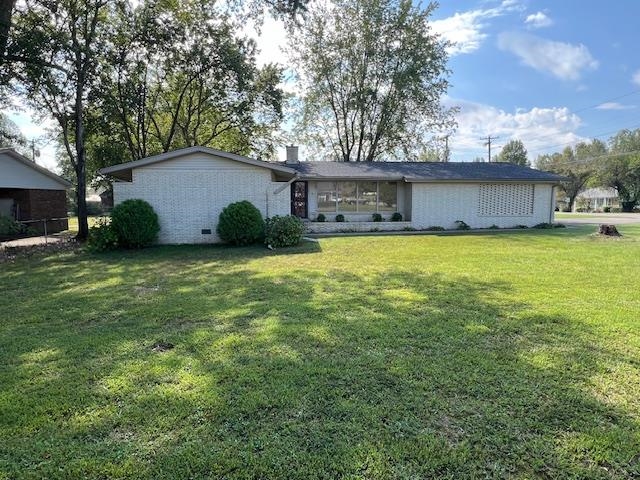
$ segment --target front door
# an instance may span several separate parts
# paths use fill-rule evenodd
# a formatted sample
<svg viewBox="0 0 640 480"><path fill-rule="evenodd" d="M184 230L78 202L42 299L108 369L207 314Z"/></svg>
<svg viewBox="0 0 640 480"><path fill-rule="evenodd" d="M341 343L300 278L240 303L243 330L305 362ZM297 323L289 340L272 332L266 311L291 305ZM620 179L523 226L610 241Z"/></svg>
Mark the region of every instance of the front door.
<svg viewBox="0 0 640 480"><path fill-rule="evenodd" d="M300 218L307 218L307 208L308 200L307 181L296 181L292 183L291 190L291 214Z"/></svg>

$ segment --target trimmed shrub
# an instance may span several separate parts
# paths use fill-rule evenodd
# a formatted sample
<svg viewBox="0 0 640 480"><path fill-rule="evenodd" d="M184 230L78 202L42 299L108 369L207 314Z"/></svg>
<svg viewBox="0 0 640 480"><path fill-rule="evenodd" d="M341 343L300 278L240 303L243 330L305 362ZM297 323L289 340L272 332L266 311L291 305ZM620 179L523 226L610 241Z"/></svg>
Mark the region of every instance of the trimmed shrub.
<svg viewBox="0 0 640 480"><path fill-rule="evenodd" d="M322 213L321 213L317 215L316 220L317 222L321 222L322 223L326 221L326 216Z"/></svg>
<svg viewBox="0 0 640 480"><path fill-rule="evenodd" d="M243 200L243 201L232 203L223 209L219 217L219 222L216 229L217 233L223 241L236 245L249 245L259 241L264 237L265 224L260 211L249 201Z"/></svg>
<svg viewBox="0 0 640 480"><path fill-rule="evenodd" d="M532 228L537 229L550 229L554 228L554 225L551 223L543 222L533 226Z"/></svg>
<svg viewBox="0 0 640 480"><path fill-rule="evenodd" d="M488 229L492 229L492 230L496 229L500 229L500 227L498 225L494 224L489 227L488 228Z"/></svg>
<svg viewBox="0 0 640 480"><path fill-rule="evenodd" d="M383 220L383 218L381 214L379 213L374 213L373 212L372 217L373 222L382 222Z"/></svg>
<svg viewBox="0 0 640 480"><path fill-rule="evenodd" d="M566 225L564 224L558 223L554 223L553 226L553 228L566 228Z"/></svg>
<svg viewBox="0 0 640 480"><path fill-rule="evenodd" d="M7 236L15 235L19 234L23 232L23 225L9 217L0 215L0 235Z"/></svg>
<svg viewBox="0 0 640 480"><path fill-rule="evenodd" d="M335 221L338 222L344 222L345 220L345 218L343 214L338 214L337 216L336 214Z"/></svg>
<svg viewBox="0 0 640 480"><path fill-rule="evenodd" d="M395 222L399 222L403 220L402 214L399 212L394 212L391 217L391 221Z"/></svg>
<svg viewBox="0 0 640 480"><path fill-rule="evenodd" d="M130 199L119 204L114 207L111 216L111 227L116 234L118 245L124 248L141 248L152 245L156 240L160 229L158 217L150 204L143 200L139 199Z"/></svg>
<svg viewBox="0 0 640 480"><path fill-rule="evenodd" d="M456 229L459 230L469 230L471 227L465 222L461 220L458 220L454 222L456 225Z"/></svg>
<svg viewBox="0 0 640 480"><path fill-rule="evenodd" d="M441 226L430 226L423 230L428 231L445 231L445 228Z"/></svg>
<svg viewBox="0 0 640 480"><path fill-rule="evenodd" d="M94 252L102 252L117 249L118 247L118 236L110 221L105 218L100 218L96 224L89 228L89 233L87 241L87 250Z"/></svg>
<svg viewBox="0 0 640 480"><path fill-rule="evenodd" d="M275 248L289 247L294 246L299 244L302 238L305 228L304 224L298 217L290 215L284 216L276 216L266 219L265 236L265 244Z"/></svg>
<svg viewBox="0 0 640 480"><path fill-rule="evenodd" d="M519 224L514 227L514 228L519 229L527 229L528 227L527 225Z"/></svg>
<svg viewBox="0 0 640 480"><path fill-rule="evenodd" d="M603 208L603 212L605 213L609 213L611 212L611 208L610 206L606 206Z"/></svg>

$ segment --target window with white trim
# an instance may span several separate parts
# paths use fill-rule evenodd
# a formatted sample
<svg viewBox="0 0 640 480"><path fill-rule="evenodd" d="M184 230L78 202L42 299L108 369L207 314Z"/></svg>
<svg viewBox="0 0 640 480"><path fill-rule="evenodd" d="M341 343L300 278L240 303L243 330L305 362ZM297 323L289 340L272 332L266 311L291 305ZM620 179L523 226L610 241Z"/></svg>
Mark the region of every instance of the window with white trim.
<svg viewBox="0 0 640 480"><path fill-rule="evenodd" d="M534 200L534 184L480 184L479 197L478 216L527 216L533 214Z"/></svg>
<svg viewBox="0 0 640 480"><path fill-rule="evenodd" d="M340 181L338 182L317 182L317 212L367 213L393 211L397 210L397 182L359 181Z"/></svg>

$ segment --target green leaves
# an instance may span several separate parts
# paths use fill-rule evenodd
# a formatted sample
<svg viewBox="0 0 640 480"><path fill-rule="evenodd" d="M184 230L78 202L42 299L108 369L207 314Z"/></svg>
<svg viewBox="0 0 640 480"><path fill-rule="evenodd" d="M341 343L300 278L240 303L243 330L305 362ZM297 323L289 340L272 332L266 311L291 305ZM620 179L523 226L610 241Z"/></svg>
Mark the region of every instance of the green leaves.
<svg viewBox="0 0 640 480"><path fill-rule="evenodd" d="M498 157L498 162L505 162L523 166L529 166L527 150L521 140L511 140L503 147Z"/></svg>
<svg viewBox="0 0 640 480"><path fill-rule="evenodd" d="M440 99L448 89L445 43L430 31L429 18L435 3L421 9L404 0L340 0L330 4L312 5L304 22L292 38L290 52L302 84L303 94L298 129L314 147L318 156L336 158L343 161L371 161L379 159L417 157L428 134L452 124L452 112L441 106Z"/></svg>

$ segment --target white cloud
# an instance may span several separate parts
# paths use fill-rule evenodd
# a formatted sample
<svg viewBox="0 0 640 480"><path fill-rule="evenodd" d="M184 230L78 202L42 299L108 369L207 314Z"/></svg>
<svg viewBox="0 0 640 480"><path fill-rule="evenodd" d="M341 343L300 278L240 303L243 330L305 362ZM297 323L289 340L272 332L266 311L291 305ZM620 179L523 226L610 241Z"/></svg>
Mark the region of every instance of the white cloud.
<svg viewBox="0 0 640 480"><path fill-rule="evenodd" d="M632 77L632 82L636 84L636 85L640 85L640 70L639 70L635 72Z"/></svg>
<svg viewBox="0 0 640 480"><path fill-rule="evenodd" d="M542 28L551 26L553 24L553 20L549 17L542 11L539 11L534 14L528 15L525 20L525 24L530 28Z"/></svg>
<svg viewBox="0 0 640 480"><path fill-rule="evenodd" d="M498 45L500 49L511 52L520 58L524 64L540 71L548 72L563 80L578 80L584 70L595 70L598 66L598 62L593 57L586 46L548 40L532 35L516 32L506 32L499 35Z"/></svg>
<svg viewBox="0 0 640 480"><path fill-rule="evenodd" d="M481 138L489 135L501 137L495 142L495 150L492 150L492 156L500 151L498 147L513 139L520 139L529 151L530 160L534 160L540 154L562 150L566 144L573 144L587 139L575 133L582 123L580 118L565 107L541 108L535 107L529 110L519 109L512 113L489 105L467 101L448 99L444 102L449 106L457 105L461 109L457 116L458 128L451 141L452 155L453 160L470 161L479 156L486 158L487 151Z"/></svg>
<svg viewBox="0 0 640 480"><path fill-rule="evenodd" d="M601 110L625 110L637 108L635 106L631 105L624 105L617 102L606 102L597 106L596 109Z"/></svg>
<svg viewBox="0 0 640 480"><path fill-rule="evenodd" d="M287 33L285 28L283 22L275 19L270 16L266 16L258 34L255 22L248 22L245 26L243 33L256 41L258 49L259 50L256 57L259 66L263 66L268 63L277 63L281 65L285 65L287 60L284 51L287 41Z"/></svg>
<svg viewBox="0 0 640 480"><path fill-rule="evenodd" d="M431 24L434 32L438 34L444 39L452 43L447 52L451 55L470 53L479 49L481 45L488 35L485 31L489 25L488 20L520 9L519 3L514 0L504 0L499 6L492 8L471 10L462 12L457 12L452 16L438 20L434 20Z"/></svg>

